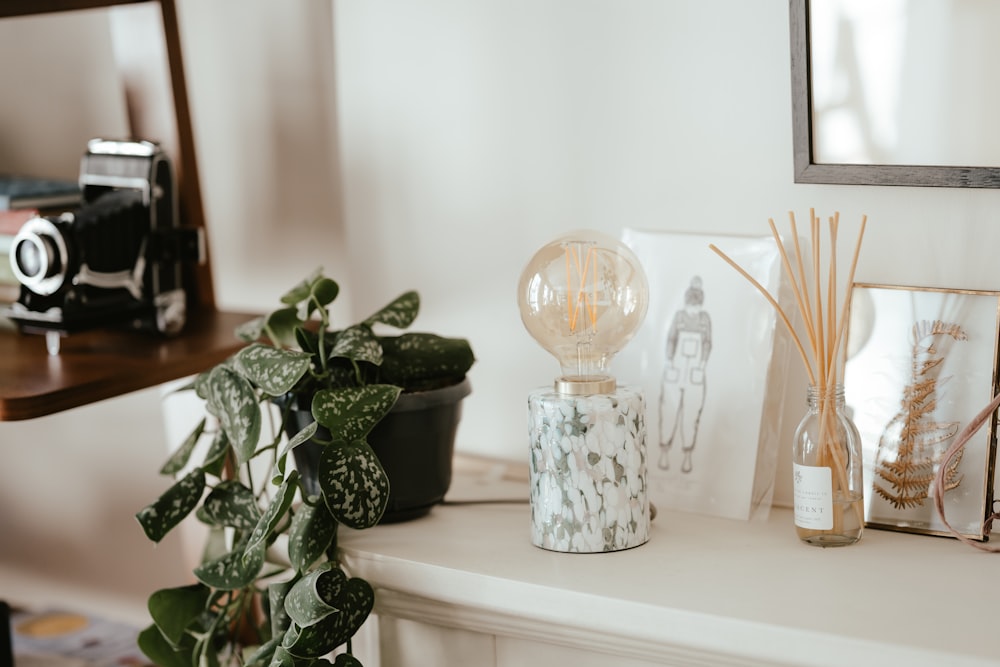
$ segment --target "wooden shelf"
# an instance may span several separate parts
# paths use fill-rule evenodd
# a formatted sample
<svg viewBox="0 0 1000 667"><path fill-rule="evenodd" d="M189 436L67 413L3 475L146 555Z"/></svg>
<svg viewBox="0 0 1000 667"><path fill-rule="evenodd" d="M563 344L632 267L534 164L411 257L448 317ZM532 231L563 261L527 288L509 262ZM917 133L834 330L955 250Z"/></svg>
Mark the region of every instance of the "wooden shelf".
<svg viewBox="0 0 1000 667"><path fill-rule="evenodd" d="M176 338L163 338L151 333L106 328L76 333L62 339L59 356L48 356L44 336L0 331L0 421L24 420L43 416L163 383L200 372L223 360L244 345L234 334L235 327L251 319L255 315L204 310L189 314L185 330Z"/></svg>
<svg viewBox="0 0 1000 667"><path fill-rule="evenodd" d="M167 340L151 334L105 328L78 333L62 339L60 355L53 357L47 354L44 337L0 330L0 421L29 419L58 412L197 373L228 357L243 344L234 337L233 328L254 316L249 314L215 312L210 249L206 261L195 267L186 267L184 280L189 297L187 326L179 336ZM171 155L176 174L181 224L187 227L206 228L187 91L175 0L6 0L0 3L0 18L153 3L160 5L164 47L163 53L129 53L129 66L145 72L166 72L166 89L146 88L146 80L159 81L159 76L122 77L127 97L136 108L129 111L133 134L158 140L176 137L175 153ZM172 103L174 113L165 126L156 125L156 116L145 118L141 107Z"/></svg>
<svg viewBox="0 0 1000 667"><path fill-rule="evenodd" d="M115 5L136 4L150 0L5 0L0 7L0 16L8 17L67 11L109 7Z"/></svg>

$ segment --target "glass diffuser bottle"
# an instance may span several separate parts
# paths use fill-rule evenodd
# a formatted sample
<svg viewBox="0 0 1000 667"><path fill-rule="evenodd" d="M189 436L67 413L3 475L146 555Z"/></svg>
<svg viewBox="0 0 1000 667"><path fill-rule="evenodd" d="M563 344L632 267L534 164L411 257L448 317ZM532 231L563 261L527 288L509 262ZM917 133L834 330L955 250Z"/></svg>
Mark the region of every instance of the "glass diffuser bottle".
<svg viewBox="0 0 1000 667"><path fill-rule="evenodd" d="M809 387L807 412L796 430L793 448L793 488L795 529L800 539L807 543L823 547L851 545L861 538L864 522L861 435L846 412L843 384L822 388L814 385Z"/></svg>
<svg viewBox="0 0 1000 667"><path fill-rule="evenodd" d="M777 298L771 294L745 270L715 246L709 247L740 273L772 304L786 327L802 359L809 381L807 413L797 429L793 445L794 525L799 538L805 543L816 546L842 546L856 543L861 537L864 521L861 436L845 410L844 388L842 382L850 296L867 219L863 215L847 279L845 298L839 301L837 240L840 221L838 212L828 219L828 241L825 245L820 219L811 208L809 224L809 252L804 252L793 213L789 212L791 256L786 249L773 220L769 221L774 240L781 255L784 272L802 320L804 336L799 333ZM824 244L829 252L824 267Z"/></svg>

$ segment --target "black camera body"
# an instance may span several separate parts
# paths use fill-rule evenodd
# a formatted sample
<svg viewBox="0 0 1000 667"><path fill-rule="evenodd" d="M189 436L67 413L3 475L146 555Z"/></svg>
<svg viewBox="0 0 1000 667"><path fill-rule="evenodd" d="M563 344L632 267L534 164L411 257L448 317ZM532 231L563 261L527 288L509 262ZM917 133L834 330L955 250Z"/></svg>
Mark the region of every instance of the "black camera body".
<svg viewBox="0 0 1000 667"><path fill-rule="evenodd" d="M23 331L67 333L93 327L118 324L168 335L179 333L186 321L186 294L182 281L184 263L204 261L204 245L201 230L179 226L177 197L171 164L157 143L146 141L113 141L96 139L89 142L80 167L81 206L76 210L56 216L38 216L26 221L15 236L10 253L11 267L21 286L19 298L6 313Z"/></svg>

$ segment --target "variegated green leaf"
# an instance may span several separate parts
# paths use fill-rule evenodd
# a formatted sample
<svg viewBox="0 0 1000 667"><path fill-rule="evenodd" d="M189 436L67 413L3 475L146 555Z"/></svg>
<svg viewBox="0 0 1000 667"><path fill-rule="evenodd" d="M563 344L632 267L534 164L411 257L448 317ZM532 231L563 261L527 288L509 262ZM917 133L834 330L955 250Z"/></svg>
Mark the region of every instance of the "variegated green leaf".
<svg viewBox="0 0 1000 667"><path fill-rule="evenodd" d="M148 600L148 610L156 626L171 645L178 646L188 628L205 610L211 594L210 589L201 583L185 586L159 590L153 593Z"/></svg>
<svg viewBox="0 0 1000 667"><path fill-rule="evenodd" d="M235 337L239 340L247 342L253 342L259 339L263 332L265 320L265 317L256 317L236 327L235 332Z"/></svg>
<svg viewBox="0 0 1000 667"><path fill-rule="evenodd" d="M314 396L311 408L313 416L319 424L329 429L334 438L350 441L364 438L371 430L389 411L395 403L401 391L399 387L388 385L367 385L369 386L321 390Z"/></svg>
<svg viewBox="0 0 1000 667"><path fill-rule="evenodd" d="M411 387L416 381L442 379L450 379L457 381L464 377L476 360L467 339L457 338L447 338L427 333L407 333L396 337L385 337L380 339L380 344L383 350L383 361L380 371L380 377L383 382Z"/></svg>
<svg viewBox="0 0 1000 667"><path fill-rule="evenodd" d="M379 365L382 361L382 348L369 326L357 325L348 328L339 333L330 355L331 358L344 358L356 361L361 361Z"/></svg>
<svg viewBox="0 0 1000 667"><path fill-rule="evenodd" d="M274 467L274 471L271 478L271 485L279 485L284 478L287 464L287 456L281 456L277 458Z"/></svg>
<svg viewBox="0 0 1000 667"><path fill-rule="evenodd" d="M419 295L416 291L408 291L398 297L389 304L365 320L364 325L373 326L376 322L400 329L404 329L411 325L419 313L420 300Z"/></svg>
<svg viewBox="0 0 1000 667"><path fill-rule="evenodd" d="M258 520L254 528L246 547L248 556L259 548L263 548L276 527L291 505L295 493L297 489L298 475L297 471L292 470L278 489L268 506Z"/></svg>
<svg viewBox="0 0 1000 667"><path fill-rule="evenodd" d="M137 640L137 645L148 658L156 665L160 667L191 667L193 659L193 650L195 641L193 635L185 635L179 648L172 646L155 625L150 625L139 633Z"/></svg>
<svg viewBox="0 0 1000 667"><path fill-rule="evenodd" d="M314 283L322 274L321 269L314 269L310 275L301 281L283 295L280 299L281 303L289 306L293 306L303 301L309 297Z"/></svg>
<svg viewBox="0 0 1000 667"><path fill-rule="evenodd" d="M350 443L335 443L324 448L321 454L318 473L318 481L328 507L335 519L351 528L362 529L374 526L381 518L387 506L389 493L389 480L376 454L364 440L356 440Z"/></svg>
<svg viewBox="0 0 1000 667"><path fill-rule="evenodd" d="M293 567L299 572L303 572L323 555L332 542L337 531L337 523L324 502L316 504L303 504L294 516L288 534L288 556Z"/></svg>
<svg viewBox="0 0 1000 667"><path fill-rule="evenodd" d="M196 469L174 484L155 501L137 513L136 517L148 538L157 543L189 514L195 508L203 493L205 484L205 475L201 469Z"/></svg>
<svg viewBox="0 0 1000 667"><path fill-rule="evenodd" d="M210 395L208 387L208 380L211 373L211 368L196 375L192 383L192 386L197 396L204 401L208 401L210 399Z"/></svg>
<svg viewBox="0 0 1000 667"><path fill-rule="evenodd" d="M336 598L325 601L339 611L328 615L312 625L302 627L295 623L286 631L282 644L292 655L304 658L317 658L327 654L343 644L354 635L368 617L374 605L374 592L369 583L359 578L350 578L341 586Z"/></svg>
<svg viewBox="0 0 1000 667"><path fill-rule="evenodd" d="M231 443L239 465L246 463L254 454L260 437L261 427L261 413L256 394L248 381L240 375L224 366L217 366L212 371L208 381L209 393L219 409L219 419Z"/></svg>
<svg viewBox="0 0 1000 667"><path fill-rule="evenodd" d="M284 604L285 611L294 623L301 627L305 627L315 624L330 614L339 611L329 601L337 599L341 595L343 586L347 581L347 576L331 562L327 561L305 575L294 584L285 597Z"/></svg>
<svg viewBox="0 0 1000 667"><path fill-rule="evenodd" d="M166 475L172 475L182 470L189 460L193 452L198 441L205 429L206 423L206 419L203 418L170 458L161 469L160 473Z"/></svg>
<svg viewBox="0 0 1000 667"><path fill-rule="evenodd" d="M321 275L313 284L311 290L310 299L319 306L326 307L336 299L339 293L339 285L331 279Z"/></svg>
<svg viewBox="0 0 1000 667"><path fill-rule="evenodd" d="M333 663L333 667L363 667L361 662L351 654L347 653L342 653L337 655Z"/></svg>
<svg viewBox="0 0 1000 667"><path fill-rule="evenodd" d="M303 325L295 306L274 311L268 315L264 327L264 331L270 339L274 345L286 346L290 347L295 344L297 329Z"/></svg>
<svg viewBox="0 0 1000 667"><path fill-rule="evenodd" d="M289 651L279 644L274 650L268 667L296 667L297 663L296 658ZM312 664L310 661L310 667Z"/></svg>
<svg viewBox="0 0 1000 667"><path fill-rule="evenodd" d="M221 410L216 398L212 393L211 379L213 374L219 367L232 369L232 355L216 366L200 373L196 376L192 384L196 394L200 398L204 401L207 412L212 415L218 417Z"/></svg>
<svg viewBox="0 0 1000 667"><path fill-rule="evenodd" d="M289 452L298 446L310 440L316 433L318 425L314 420L308 424L291 438L290 438L285 446L280 453L279 458L283 458Z"/></svg>
<svg viewBox="0 0 1000 667"><path fill-rule="evenodd" d="M210 445L206 453L202 466L206 474L210 474L216 477L221 478L225 462L225 456L229 448L229 441L225 431L221 429L216 432Z"/></svg>
<svg viewBox="0 0 1000 667"><path fill-rule="evenodd" d="M229 553L231 540L229 538L230 531L224 527L210 526L202 549L201 562L207 562L219 559Z"/></svg>
<svg viewBox="0 0 1000 667"><path fill-rule="evenodd" d="M256 648L250 655L245 658L244 667L271 667L272 665L279 664L274 662L274 657L277 650L280 650L281 633Z"/></svg>
<svg viewBox="0 0 1000 667"><path fill-rule="evenodd" d="M268 596L269 608L271 616L271 628L272 636L280 638L283 633L287 630L291 623L291 620L284 608L284 601L288 593L300 577L297 573L293 578L287 581L273 583L268 586Z"/></svg>
<svg viewBox="0 0 1000 667"><path fill-rule="evenodd" d="M204 500L199 516L210 525L234 527L241 530L250 530L256 525L260 515L252 490L236 480L229 480L219 483Z"/></svg>
<svg viewBox="0 0 1000 667"><path fill-rule="evenodd" d="M235 369L271 396L280 396L289 392L292 388L307 371L310 365L310 355L298 351L281 349L259 343L255 343L239 351L234 358Z"/></svg>
<svg viewBox="0 0 1000 667"><path fill-rule="evenodd" d="M321 310L325 311L327 307L336 297L339 292L339 286L332 280L317 272L308 282L308 294L297 302L298 310L297 316L303 321L312 319L313 314ZM302 292L296 291L297 296ZM322 320L326 320L325 314Z"/></svg>
<svg viewBox="0 0 1000 667"><path fill-rule="evenodd" d="M220 590L236 590L249 585L255 580L263 567L265 556L265 545L261 544L256 548L249 551L238 546L220 558L203 564L194 569L193 573L198 580L207 585Z"/></svg>

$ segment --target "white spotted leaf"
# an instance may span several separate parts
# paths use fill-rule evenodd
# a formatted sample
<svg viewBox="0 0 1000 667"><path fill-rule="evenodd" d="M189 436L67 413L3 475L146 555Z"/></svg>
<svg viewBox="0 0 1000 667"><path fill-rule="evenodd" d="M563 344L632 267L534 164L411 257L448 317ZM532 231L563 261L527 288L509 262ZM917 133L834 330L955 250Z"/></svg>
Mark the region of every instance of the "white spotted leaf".
<svg viewBox="0 0 1000 667"><path fill-rule="evenodd" d="M160 470L160 474L167 475L172 475L181 471L188 462L206 426L206 419L203 418Z"/></svg>
<svg viewBox="0 0 1000 667"><path fill-rule="evenodd" d="M359 578L349 578L336 588L335 593L332 597L327 597L330 593L326 592L322 602L331 607L336 608L337 612L326 615L310 625L303 626L293 623L285 633L281 646L294 656L306 658L318 658L329 653L346 642L355 634L372 610L374 603L374 591L368 582Z"/></svg>
<svg viewBox="0 0 1000 667"><path fill-rule="evenodd" d="M381 518L388 504L389 490L389 480L377 456L365 440L356 440L352 442L338 442L325 447L321 454L318 470L318 481L328 508L335 519L351 528L362 529L374 526Z"/></svg>
<svg viewBox="0 0 1000 667"><path fill-rule="evenodd" d="M247 379L225 366L217 366L210 373L207 383L207 389L219 411L218 416L235 453L239 465L246 463L254 454L260 437L261 427L261 413L256 394Z"/></svg>
<svg viewBox="0 0 1000 667"><path fill-rule="evenodd" d="M234 334L238 339L247 342L253 342L259 339L263 332L265 321L264 317L260 316L250 320L236 327Z"/></svg>
<svg viewBox="0 0 1000 667"><path fill-rule="evenodd" d="M148 538L157 543L187 516L195 508L203 493L205 485L205 473L200 469L196 469L174 484L155 501L137 513L136 517Z"/></svg>
<svg viewBox="0 0 1000 667"><path fill-rule="evenodd" d="M259 547L263 548L279 523L290 507L297 488L298 472L294 470L289 473L278 489L268 506L258 520L252 532L246 547L248 556Z"/></svg>
<svg viewBox="0 0 1000 667"><path fill-rule="evenodd" d="M415 291L408 291L400 296L365 320L364 324L371 326L377 323L388 325L400 329L404 329L411 325L418 315L420 303L419 294Z"/></svg>
<svg viewBox="0 0 1000 667"><path fill-rule="evenodd" d="M263 566L265 554L265 544L260 544L256 548L249 550L238 547L227 553L220 558L203 564L194 569L193 573L198 580L207 585L220 590L236 590L250 585L256 578Z"/></svg>
<svg viewBox="0 0 1000 667"><path fill-rule="evenodd" d="M356 361L362 361L371 363L375 365L380 365L382 361L382 347L370 328L363 325L357 325L348 328L339 333L330 354L331 358L340 357Z"/></svg>
<svg viewBox="0 0 1000 667"><path fill-rule="evenodd" d="M303 504L293 517L288 534L288 556L293 567L299 572L303 572L323 555L332 543L337 531L337 523L324 502L313 504Z"/></svg>
<svg viewBox="0 0 1000 667"><path fill-rule="evenodd" d="M315 420L330 431L334 438L350 442L364 438L371 430L389 411L395 403L401 391L398 386L377 384L365 386L322 390L315 394L311 408Z"/></svg>
<svg viewBox="0 0 1000 667"><path fill-rule="evenodd" d="M296 447L310 440L317 433L318 424L313 420L297 433L289 439L287 443L279 455L279 459L283 458L292 450Z"/></svg>
<svg viewBox="0 0 1000 667"><path fill-rule="evenodd" d="M237 371L271 396L279 396L289 392L292 388L307 371L310 365L310 355L300 351L281 349L267 345L256 343L242 349L235 355L234 364Z"/></svg>
<svg viewBox="0 0 1000 667"><path fill-rule="evenodd" d="M233 527L242 530L250 530L256 525L260 515L252 490L236 480L227 480L218 484L205 499L199 512L199 518L211 525Z"/></svg>
<svg viewBox="0 0 1000 667"><path fill-rule="evenodd" d="M296 625L307 628L339 610L329 602L337 599L341 595L343 587L347 580L345 573L328 560L306 574L291 587L284 599L284 610Z"/></svg>

